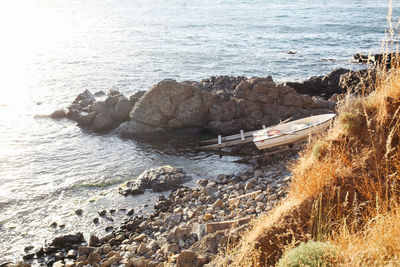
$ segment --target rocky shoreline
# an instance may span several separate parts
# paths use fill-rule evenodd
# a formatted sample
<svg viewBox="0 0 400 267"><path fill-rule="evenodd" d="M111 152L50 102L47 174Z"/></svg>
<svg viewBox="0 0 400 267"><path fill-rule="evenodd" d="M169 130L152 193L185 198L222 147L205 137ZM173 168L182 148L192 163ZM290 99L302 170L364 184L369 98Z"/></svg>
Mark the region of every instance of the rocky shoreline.
<svg viewBox="0 0 400 267"><path fill-rule="evenodd" d="M350 90L355 92L361 86L360 77L367 76L370 70L353 71L345 69L338 69L324 76L313 77L305 81L276 84L270 76L262 78L258 77L248 78L239 76L235 77L224 76L212 77L198 81L189 81L179 82L169 79L161 81L148 90L138 92L128 98L116 90L111 90L107 95L103 92L93 93L86 91L77 96L69 107L55 111L49 116L54 119L67 118L77 122L79 126L94 132L102 132L113 131L122 136L128 137L161 133L173 133L177 131L191 135L196 133L200 134L206 131L221 134L230 134L239 130L247 131L260 129L262 125L272 125L290 117L294 119L303 117L331 112L334 108L338 96Z"/></svg>
<svg viewBox="0 0 400 267"><path fill-rule="evenodd" d="M286 195L287 186L291 179L284 160L272 163L256 164L253 170L237 175L220 175L209 180L198 180L198 188L189 188L179 185L188 179L182 171L165 167L149 170L120 190L123 195L143 193L147 188L156 191L173 190L168 197L162 195L154 206L154 212L147 215L139 215L132 209L126 212L127 218L118 229L110 226L110 233L102 237L90 236L89 240L85 240L84 235L79 233L57 237L43 247L35 251L31 246L25 248L26 254L18 264L5 263L0 266L164 266L216 266L211 261L224 249L238 241L251 220L267 212ZM239 129L253 130L289 117L300 117L333 111L339 95L349 90L356 91L361 85L360 78L369 74L370 70L353 71L338 69L325 76L314 77L303 82L275 84L271 77L255 78L219 76L196 82L178 82L171 80L163 80L146 92L141 91L128 98L117 91L91 93L87 91L80 94L68 108L56 111L49 116L55 119L66 118L76 121L79 126L95 132L113 131L124 136L143 134L180 131L194 133L209 131L227 134ZM106 210L98 212L101 217L107 217ZM76 210L78 216L82 211Z"/></svg>
<svg viewBox="0 0 400 267"><path fill-rule="evenodd" d="M290 173L286 168L286 161L279 160L272 163L258 165L251 171L235 175L226 175L222 174L209 180L203 179L199 180L196 188L181 187L172 191L167 197L161 195L158 202L154 206L154 213L147 215L136 215L133 210L128 211L129 217L118 229L102 237L90 236L89 240L85 240L82 233L71 234L55 238L48 244L34 252L28 252L24 257L24 261L16 264L5 264L1 266L88 266L153 266L182 266L203 266L211 262L219 252L226 248L228 243L233 244L240 239L240 234L245 230L252 219L264 214L269 210L286 195L286 188L291 179ZM104 212L99 216L106 216Z"/></svg>

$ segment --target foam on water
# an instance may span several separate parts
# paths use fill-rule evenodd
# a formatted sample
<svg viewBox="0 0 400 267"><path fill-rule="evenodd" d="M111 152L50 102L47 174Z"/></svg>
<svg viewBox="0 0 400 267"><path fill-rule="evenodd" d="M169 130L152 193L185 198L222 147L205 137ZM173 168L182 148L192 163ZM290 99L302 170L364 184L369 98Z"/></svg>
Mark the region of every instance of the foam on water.
<svg viewBox="0 0 400 267"><path fill-rule="evenodd" d="M0 45L0 173L0 259L13 259L21 254L24 246L31 245L38 246L55 235L77 230L101 234L108 221L101 221L99 228L93 228L92 220L98 209L137 207L158 196L151 193L136 197L122 197L117 194L118 185L150 167L168 164L186 169L189 174L199 177L239 171L246 167L231 162L232 158L193 153L188 149L173 151L169 145L154 145L132 140L123 140L112 134L100 135L85 132L69 121L35 118L34 114L46 114L71 102L77 94L86 89L93 91L116 89L127 95L147 88L166 77L181 80L197 80L215 75L273 76L276 81L297 80L327 73L339 67L356 68L361 67L350 62L351 55L358 52L378 51L386 26L387 2L378 0L362 1L270 0L209 0L201 1L179 0L164 1L158 0L73 0L69 1L21 0L2 0L0 4L0 31L2 39ZM47 227L54 221L66 224L65 229ZM79 218L73 214L76 208L84 208L84 215ZM122 212L116 218L123 218ZM297 53L288 54L289 50Z"/></svg>

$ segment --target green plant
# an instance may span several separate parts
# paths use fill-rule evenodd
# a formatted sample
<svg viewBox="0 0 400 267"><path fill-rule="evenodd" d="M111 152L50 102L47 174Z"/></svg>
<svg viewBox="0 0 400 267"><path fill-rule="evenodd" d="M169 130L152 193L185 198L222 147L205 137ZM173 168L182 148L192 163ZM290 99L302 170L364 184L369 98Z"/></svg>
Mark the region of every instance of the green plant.
<svg viewBox="0 0 400 267"><path fill-rule="evenodd" d="M335 256L336 252L336 248L332 245L325 242L320 242L310 241L306 243L302 243L298 246L287 251L284 254L277 264L278 267L302 267L306 266L311 267L321 267L332 266L332 260Z"/></svg>

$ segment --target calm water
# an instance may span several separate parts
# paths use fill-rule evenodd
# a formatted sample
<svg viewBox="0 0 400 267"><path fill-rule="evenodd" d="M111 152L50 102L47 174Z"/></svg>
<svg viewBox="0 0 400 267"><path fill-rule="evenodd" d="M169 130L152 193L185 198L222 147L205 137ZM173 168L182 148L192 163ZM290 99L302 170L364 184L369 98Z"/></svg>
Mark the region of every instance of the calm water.
<svg viewBox="0 0 400 267"><path fill-rule="evenodd" d="M189 148L173 151L172 144L156 146L133 140L122 140L112 134L96 135L82 131L68 120L35 119L34 114L47 114L56 109L68 105L78 93L86 89L93 91L116 89L127 95L145 89L162 79L197 80L214 75L272 76L277 81L305 79L313 75L324 74L339 67L359 68L349 61L353 53L360 52L379 51L386 24L387 1L379 0L361 1L268 0L206 0L202 1L182 0L69 0L0 0L0 255L0 259L14 259L20 256L25 245L38 246L54 235L78 230L100 234L109 222L102 219L101 227L95 228L91 221L99 209L135 207L139 208L158 196L150 193L139 197L123 198L116 193L119 184L134 177L147 168L167 164L184 168L195 177L206 176L239 171L247 167L231 163L233 158L191 153ZM54 221L66 225L64 229L47 227ZM84 209L84 215L78 218L73 212L78 208ZM120 211L116 213L117 222L124 216ZM286 54L287 50L296 51L294 55Z"/></svg>

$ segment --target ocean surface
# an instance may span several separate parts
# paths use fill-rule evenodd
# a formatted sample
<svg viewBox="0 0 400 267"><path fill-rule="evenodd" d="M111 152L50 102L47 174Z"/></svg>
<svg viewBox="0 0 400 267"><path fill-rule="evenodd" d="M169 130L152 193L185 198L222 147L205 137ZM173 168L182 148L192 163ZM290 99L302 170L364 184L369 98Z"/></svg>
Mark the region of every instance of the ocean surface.
<svg viewBox="0 0 400 267"><path fill-rule="evenodd" d="M218 75L271 76L278 82L306 79L314 75L322 75L340 67L357 69L363 66L351 62L351 56L358 52L379 52L385 33L388 1L376 0L319 0L268 0L68 0L0 0L0 261L19 259L25 246L32 245L38 248L56 235L79 231L101 235L110 221L101 219L98 227L92 221L98 210L116 208L115 224L126 216L119 208L134 208L138 214L149 212L151 204L159 195L151 192L135 197L121 197L116 191L123 182L133 179L146 169L167 164L185 169L193 178L191 186L198 177L212 177L221 173L233 173L245 170L248 166L232 163L236 158L193 152L190 144L176 146L176 141L147 143L139 140L122 140L114 134L93 134L80 129L71 121L34 117L39 114L47 114L72 102L76 95L87 89L93 92L115 89L129 96L139 90L146 90L162 79L197 80ZM78 207L84 210L80 218L73 213ZM53 221L66 227L48 227ZM393 14L398 17L398 3Z"/></svg>

